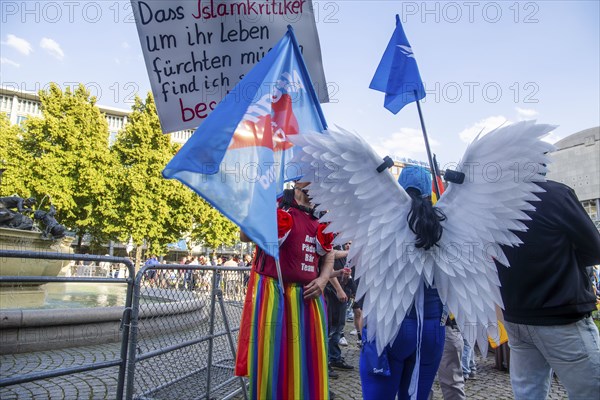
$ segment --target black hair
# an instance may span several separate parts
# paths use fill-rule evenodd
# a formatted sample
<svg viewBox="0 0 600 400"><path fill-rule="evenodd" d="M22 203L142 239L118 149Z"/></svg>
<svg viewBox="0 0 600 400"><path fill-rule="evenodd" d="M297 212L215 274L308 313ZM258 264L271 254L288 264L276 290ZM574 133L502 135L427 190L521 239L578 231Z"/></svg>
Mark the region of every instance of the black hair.
<svg viewBox="0 0 600 400"><path fill-rule="evenodd" d="M280 202L280 207L286 209L290 207L294 204L294 189L284 189Z"/></svg>
<svg viewBox="0 0 600 400"><path fill-rule="evenodd" d="M310 214L313 218L317 219L322 215L316 215L315 211L315 207L312 208L297 204L295 200L295 196L294 189L284 189L282 196L279 203L279 207L283 209L288 209L292 207L300 210Z"/></svg>
<svg viewBox="0 0 600 400"><path fill-rule="evenodd" d="M433 207L429 198L423 198L420 191L411 187L406 190L412 200L411 209L407 217L407 221L412 232L416 234L417 238L415 247L427 250L436 244L442 238L443 228L440 222L446 220L445 214L440 210Z"/></svg>

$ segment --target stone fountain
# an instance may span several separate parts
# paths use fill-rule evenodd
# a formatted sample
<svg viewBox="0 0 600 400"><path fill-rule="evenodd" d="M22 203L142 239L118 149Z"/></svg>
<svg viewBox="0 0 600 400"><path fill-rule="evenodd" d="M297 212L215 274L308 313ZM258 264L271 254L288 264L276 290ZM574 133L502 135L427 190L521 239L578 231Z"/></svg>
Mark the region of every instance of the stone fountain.
<svg viewBox="0 0 600 400"><path fill-rule="evenodd" d="M73 238L65 237L65 228L57 222L54 216L57 210L51 205L49 211L38 210L33 212L31 208L36 202L33 198L25 199L14 196L10 197L0 197L0 249L39 252L52 252L73 253L69 245ZM4 309L15 308L33 308L43 305L45 300L45 292L42 283L1 283L0 288L0 308ZM34 262L30 259L18 258L0 258L0 276L57 276L67 261L57 260L41 259ZM34 218L42 229L38 229L34 223ZM33 219L26 215L33 214Z"/></svg>
<svg viewBox="0 0 600 400"><path fill-rule="evenodd" d="M46 291L43 283L18 282L1 282L0 287L0 336L2 340L0 355L31 352L118 342L123 338L122 322L124 317L125 306L45 309ZM9 198L0 198L0 250L9 250L73 254L70 245L72 238L65 237L65 228L54 220L55 210L52 205L48 211L38 210L34 212L30 209L33 199ZM150 336L190 329L190 321L203 320L208 318L206 299L202 297L193 298L183 297L181 291L155 290L147 294L153 302L139 306L139 320L148 320L140 331ZM68 262L61 260L0 257L0 276L41 276L56 277ZM104 287L114 285L126 285L125 279L115 279L113 283L103 283ZM26 214L33 214L33 219L29 218ZM134 273L131 266L130 275ZM110 261L119 262L123 259Z"/></svg>

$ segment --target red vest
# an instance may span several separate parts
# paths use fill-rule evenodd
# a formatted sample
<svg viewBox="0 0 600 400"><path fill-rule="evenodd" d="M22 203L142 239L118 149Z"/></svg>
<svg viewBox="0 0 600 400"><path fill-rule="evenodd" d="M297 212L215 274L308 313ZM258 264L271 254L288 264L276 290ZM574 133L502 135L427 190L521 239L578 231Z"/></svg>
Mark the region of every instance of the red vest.
<svg viewBox="0 0 600 400"><path fill-rule="evenodd" d="M323 255L323 248L327 251L331 248L331 243L322 243L317 239L320 223L309 214L291 206L287 212L291 218L291 227L289 227L289 218L287 218L287 226L282 226L282 218L278 217L279 230L283 240L279 247L280 263L283 281L304 284L311 282L319 276L319 250ZM277 279L277 272L274 258L260 251L260 255L256 260L256 272ZM326 238L324 241L331 242Z"/></svg>

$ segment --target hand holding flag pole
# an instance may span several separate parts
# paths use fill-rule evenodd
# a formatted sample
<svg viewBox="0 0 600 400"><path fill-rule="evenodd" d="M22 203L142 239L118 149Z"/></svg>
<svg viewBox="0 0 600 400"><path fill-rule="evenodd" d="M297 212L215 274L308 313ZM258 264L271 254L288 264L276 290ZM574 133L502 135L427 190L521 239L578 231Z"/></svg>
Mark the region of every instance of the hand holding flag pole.
<svg viewBox="0 0 600 400"><path fill-rule="evenodd" d="M371 88L385 93L384 107L396 115L404 106L412 102L416 102L418 110L427 153L431 171L433 176L435 171L425 125L419 100L423 99L426 94L412 49L403 30L399 15L396 15L396 27L373 78L370 85ZM440 192L437 180L433 179L436 194L439 200Z"/></svg>

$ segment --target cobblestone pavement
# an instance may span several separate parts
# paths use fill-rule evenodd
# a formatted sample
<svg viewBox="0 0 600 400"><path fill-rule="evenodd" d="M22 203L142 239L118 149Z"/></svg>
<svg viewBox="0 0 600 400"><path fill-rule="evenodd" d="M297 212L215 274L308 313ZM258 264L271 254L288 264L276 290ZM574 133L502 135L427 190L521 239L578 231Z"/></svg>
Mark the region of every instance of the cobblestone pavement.
<svg viewBox="0 0 600 400"><path fill-rule="evenodd" d="M468 380L465 385L466 398L477 400L504 399L514 399L508 372L502 372L493 367L495 363L493 354L489 354L485 360L480 355L476 356L478 376L476 380ZM347 323L345 336L350 346L342 347L342 352L347 362L356 368L351 371L342 371L336 370L339 374L339 378L331 380L331 387L336 395L336 400L349 400L362 399L362 393L358 368L358 361L360 352L356 337L348 334L349 330L354 328L351 323ZM568 399L567 393L556 379L554 379L551 388L548 400ZM433 399L443 399L437 379L433 387Z"/></svg>
<svg viewBox="0 0 600 400"><path fill-rule="evenodd" d="M143 393L153 393L148 399L159 399L172 400L176 399L189 400L201 397L206 388L206 368L208 356L208 342L203 341L140 361L136 365L136 372L134 382L134 396ZM79 373L0 388L0 400L51 399L115 399L116 393L119 367L112 367L104 369ZM48 372L53 370L92 364L98 362L119 360L120 354L120 343L106 344L38 352L4 355L0 356L0 378L7 378L32 373ZM189 324L191 329L174 331L158 335L138 335L137 354L141 355L182 343L186 343L191 339L205 337L209 330L209 319L200 317ZM218 336L213 343L213 364L211 380L215 398L221 398L239 387L239 380L228 382L234 364L226 336ZM240 302L226 302L225 309L233 326L237 327L241 310ZM218 306L216 312L215 334L225 330ZM233 341L237 343L237 332L233 333ZM178 380L177 385L168 383Z"/></svg>
<svg viewBox="0 0 600 400"><path fill-rule="evenodd" d="M0 400L16 399L115 399L118 368L105 369L7 387L0 389ZM4 378L16 375L78 365L89 362L111 360L118 358L120 344L109 344L43 352L0 356L0 377ZM466 381L466 391L467 399L483 400L494 399L513 399L508 373L499 371L494 368L494 358L492 353L485 359L478 355L476 359L478 366L478 379ZM336 399L362 399L362 395L358 367L359 350L356 337L348 334L352 326L350 322L346 326L346 337L350 345L342 348L346 361L356 368L352 371L339 371L340 378L331 381L331 388L337 395ZM186 364L189 360L190 348L169 361L173 366L162 365L155 369L151 364L139 365L140 376L136 380L136 387L144 381L142 371L149 372L156 379L162 375L168 375L164 368L173 370L176 364ZM181 392L181 387L164 387L160 393L156 392L149 398L177 400L186 400L191 399L189 391ZM549 400L567 399L567 393L557 380L553 380ZM436 381L433 388L433 399L442 399L440 388ZM201 392L202 377L198 375L189 377L196 380L196 390ZM225 349L226 343L220 343L216 348Z"/></svg>
<svg viewBox="0 0 600 400"><path fill-rule="evenodd" d="M0 400L25 399L115 399L118 375L118 366L105 369L75 374L0 388ZM94 362L112 361L119 358L120 344L110 344L41 352L6 355L0 356L0 377L4 378L36 372L43 372L55 369L73 367Z"/></svg>

